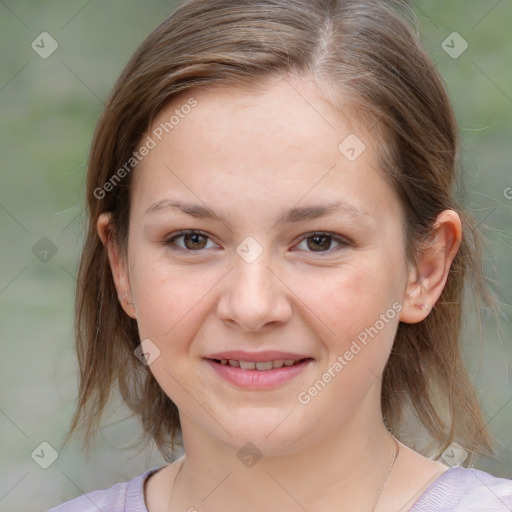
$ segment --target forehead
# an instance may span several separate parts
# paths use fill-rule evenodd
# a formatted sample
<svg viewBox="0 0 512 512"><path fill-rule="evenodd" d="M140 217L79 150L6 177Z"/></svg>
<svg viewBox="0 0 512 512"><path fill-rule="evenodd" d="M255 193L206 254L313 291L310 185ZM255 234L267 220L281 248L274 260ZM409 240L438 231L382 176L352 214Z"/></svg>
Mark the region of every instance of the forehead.
<svg viewBox="0 0 512 512"><path fill-rule="evenodd" d="M299 156L287 150L301 148L300 158L309 157L318 158L314 150L321 154L327 148L337 150L339 136L346 131L354 131L348 111L342 116L337 115L314 81L308 78L281 77L249 87L221 86L205 89L196 89L179 97L161 113L156 122L165 121L169 111L179 110L190 97L194 97L198 105L187 119L186 126L202 135L201 143L205 145L210 141L217 143L222 142L224 146L217 148L219 156L223 155L222 149L229 149L229 157L233 157L236 147L247 150L247 154L255 154L258 149L265 149L264 154L274 157ZM181 136L187 136L177 126L173 136L178 143ZM238 146L234 146L230 141L236 141ZM321 137L322 144L318 144Z"/></svg>
<svg viewBox="0 0 512 512"><path fill-rule="evenodd" d="M194 89L180 94L159 113L147 134L155 140L155 146L136 168L132 188L133 202L145 206L178 190L189 199L218 202L228 200L243 207L266 208L269 202L291 205L303 199L336 199L349 195L354 203L363 202L371 189L374 209L380 202L391 200L392 191L378 173L376 151L371 136L347 114L336 112L312 80L282 77L255 88L217 86L205 89Z"/></svg>

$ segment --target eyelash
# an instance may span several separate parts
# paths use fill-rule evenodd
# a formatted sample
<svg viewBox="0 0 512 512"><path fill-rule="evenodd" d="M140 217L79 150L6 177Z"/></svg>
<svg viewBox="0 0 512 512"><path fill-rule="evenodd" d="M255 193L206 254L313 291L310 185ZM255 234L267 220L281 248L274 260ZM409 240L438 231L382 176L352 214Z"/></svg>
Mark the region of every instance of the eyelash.
<svg viewBox="0 0 512 512"><path fill-rule="evenodd" d="M174 245L174 241L186 235L197 234L205 237L211 240L210 234L200 230L183 230L175 233L168 237L163 241L163 245L170 248L172 251L185 252L189 254L197 254L205 251L205 249L194 250L186 249ZM316 253L320 255L320 257L331 254L336 251L344 248L353 245L350 241L340 236L327 232L315 231L303 235L299 242L299 243L310 238L317 236L327 237L335 241L341 245L337 248L325 251L306 251L314 254Z"/></svg>

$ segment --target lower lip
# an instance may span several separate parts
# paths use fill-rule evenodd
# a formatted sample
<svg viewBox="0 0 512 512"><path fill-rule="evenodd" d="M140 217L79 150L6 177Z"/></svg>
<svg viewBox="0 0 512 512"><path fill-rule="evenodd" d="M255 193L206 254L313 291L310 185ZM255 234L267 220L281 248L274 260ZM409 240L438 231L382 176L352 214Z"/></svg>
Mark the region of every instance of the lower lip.
<svg viewBox="0 0 512 512"><path fill-rule="evenodd" d="M290 367L285 366L268 370L244 370L239 367L233 367L228 364L224 365L213 360L207 359L206 361L222 378L235 385L242 388L252 390L270 389L278 386L291 379L303 371L313 360L311 359L305 359Z"/></svg>

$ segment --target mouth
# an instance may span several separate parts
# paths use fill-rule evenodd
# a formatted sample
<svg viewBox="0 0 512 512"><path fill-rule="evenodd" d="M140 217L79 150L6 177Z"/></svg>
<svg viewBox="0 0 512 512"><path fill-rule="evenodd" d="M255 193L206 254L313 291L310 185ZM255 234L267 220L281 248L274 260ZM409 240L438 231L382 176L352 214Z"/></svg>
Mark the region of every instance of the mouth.
<svg viewBox="0 0 512 512"><path fill-rule="evenodd" d="M215 363L240 369L250 371L268 371L274 369L285 367L292 367L302 362L303 361L312 360L312 358L293 359L281 359L265 361L248 361L232 359L223 359L212 359Z"/></svg>
<svg viewBox="0 0 512 512"><path fill-rule="evenodd" d="M239 388L247 390L260 390L276 388L289 381L304 371L315 361L312 357L304 357L297 354L271 353L231 353L217 354L204 359L207 364L212 368L216 376Z"/></svg>

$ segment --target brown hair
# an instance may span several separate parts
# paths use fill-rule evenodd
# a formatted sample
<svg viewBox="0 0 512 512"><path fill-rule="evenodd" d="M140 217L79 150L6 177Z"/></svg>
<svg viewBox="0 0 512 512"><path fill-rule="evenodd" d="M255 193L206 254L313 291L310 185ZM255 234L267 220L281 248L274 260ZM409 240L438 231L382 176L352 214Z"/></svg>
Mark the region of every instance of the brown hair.
<svg viewBox="0 0 512 512"><path fill-rule="evenodd" d="M255 86L272 78L294 74L313 77L337 109L337 92L342 91L354 118L378 127L380 168L399 194L406 214L407 256L413 263L421 245L427 240L439 212L454 208L462 218L464 240L453 263L442 295L426 319L418 324L400 323L383 378L381 406L386 426L399 437L405 407L410 407L437 445L438 455L455 439L471 454L490 453L491 441L459 349L463 290L466 277L472 277L476 292L490 300L483 278L479 237L474 221L463 210L456 199L459 180L457 124L447 95L435 66L423 50L401 6L378 0L188 0L153 31L139 47L117 81L96 128L90 154L87 181L88 226L81 259L76 292L76 341L80 373L78 405L64 443L84 421L84 448L89 448L114 385L132 412L140 417L146 439L153 439L161 453L170 461L175 435L180 428L177 406L166 396L150 372L133 354L140 342L136 321L126 315L120 305L104 247L95 228L100 213L110 211L113 229L111 242L119 245L122 255L126 254L130 198L131 171L106 192L104 186L132 156L160 110L179 94L195 87L222 85Z"/></svg>

